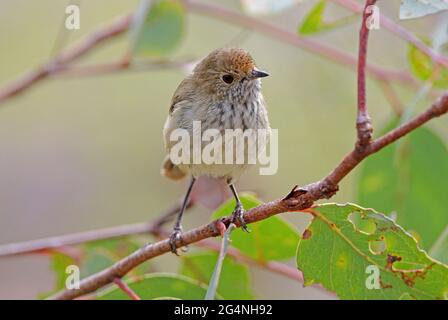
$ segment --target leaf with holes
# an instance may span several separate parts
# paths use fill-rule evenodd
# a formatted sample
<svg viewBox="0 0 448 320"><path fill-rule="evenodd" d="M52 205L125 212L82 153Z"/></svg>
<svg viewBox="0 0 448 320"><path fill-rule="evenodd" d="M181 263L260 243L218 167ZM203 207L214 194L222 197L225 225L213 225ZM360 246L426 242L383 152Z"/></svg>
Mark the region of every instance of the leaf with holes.
<svg viewBox="0 0 448 320"><path fill-rule="evenodd" d="M448 10L448 2L445 0L402 0L400 8L400 19L409 19L421 17L439 12L443 10Z"/></svg>
<svg viewBox="0 0 448 320"><path fill-rule="evenodd" d="M342 299L448 299L448 267L437 261L433 260L422 250L418 246L415 239L389 218L371 209L367 209L351 204L342 205L334 204L324 204L309 210L313 213L314 218L302 236L297 249L297 266L304 274L305 284L320 283L328 289L335 292Z"/></svg>
<svg viewBox="0 0 448 320"><path fill-rule="evenodd" d="M397 222L406 229L417 233L420 237L419 242L423 248L429 249L448 222L448 216L446 212L446 181L448 181L448 151L443 141L432 131L428 128L423 127L412 132L399 143L390 145L379 152L369 157L361 164L361 169L357 200L360 205L375 208L389 215L392 213L397 216ZM394 127L397 121L393 121L387 128Z"/></svg>
<svg viewBox="0 0 448 320"><path fill-rule="evenodd" d="M136 12L131 26L129 35L130 39L131 49L133 56L141 57L156 56L163 56L169 53L176 48L182 38L185 21L185 11L182 3L178 0L143 0Z"/></svg>
<svg viewBox="0 0 448 320"><path fill-rule="evenodd" d="M247 266L236 261L231 257L227 256L224 261L217 291L224 299L235 299L239 300L246 299L253 299L254 297L251 291L249 270ZM208 284L213 273L216 262L218 258L218 254L214 252L208 252L204 253L200 253L183 256L182 259L181 273L185 275L198 280L205 284Z"/></svg>
<svg viewBox="0 0 448 320"><path fill-rule="evenodd" d="M323 0L318 2L315 6L309 13L301 24L298 31L302 35L308 35L316 33L330 30L347 24L356 19L358 15L353 15L330 22L324 21L324 14L327 2L326 0Z"/></svg>
<svg viewBox="0 0 448 320"><path fill-rule="evenodd" d="M207 289L205 286L198 281L181 275L165 273L154 273L132 279L124 282L143 300L162 299L171 299L194 300L202 300L205 296ZM120 289L115 285L96 294L96 298L100 300L129 300L130 298Z"/></svg>
<svg viewBox="0 0 448 320"><path fill-rule="evenodd" d="M270 218L247 226L252 232L247 233L240 229L233 231L232 236L232 246L237 248L246 255L259 261L280 260L291 258L295 255L295 250L298 239L297 232L294 227L282 218L277 216L274 216ZM221 206L213 215L213 220L231 214L235 207L235 200L230 200ZM262 202L252 195L246 193L241 195L240 199L246 211L262 204Z"/></svg>

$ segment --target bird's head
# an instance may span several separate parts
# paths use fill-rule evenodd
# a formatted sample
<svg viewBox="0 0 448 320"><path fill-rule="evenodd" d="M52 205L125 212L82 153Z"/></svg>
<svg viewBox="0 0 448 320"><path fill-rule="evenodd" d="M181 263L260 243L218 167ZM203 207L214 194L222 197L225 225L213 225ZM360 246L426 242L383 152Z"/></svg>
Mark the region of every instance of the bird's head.
<svg viewBox="0 0 448 320"><path fill-rule="evenodd" d="M254 61L250 54L244 50L239 48L221 48L212 52L199 63L194 70L193 76L203 90L212 95L221 99L242 100L249 98L252 95L257 95L261 88L260 79L269 75L265 72L257 69Z"/></svg>

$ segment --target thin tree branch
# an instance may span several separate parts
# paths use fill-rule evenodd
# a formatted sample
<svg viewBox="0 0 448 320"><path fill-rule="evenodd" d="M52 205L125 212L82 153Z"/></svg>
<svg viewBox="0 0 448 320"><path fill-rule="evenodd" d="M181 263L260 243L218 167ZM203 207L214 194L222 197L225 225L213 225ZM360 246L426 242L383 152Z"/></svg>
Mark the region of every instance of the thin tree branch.
<svg viewBox="0 0 448 320"><path fill-rule="evenodd" d="M422 41L412 33L407 30L386 16L381 14L380 15L381 26L383 26L388 30L399 37L408 42L411 43L421 51L430 57L433 61L446 67L448 67L448 57L442 55L433 49L429 47ZM330 0L335 3L357 13L363 13L363 6L353 0Z"/></svg>
<svg viewBox="0 0 448 320"><path fill-rule="evenodd" d="M187 66L195 61L194 59L178 59L180 60L143 61L130 64L127 60L108 63L79 66L60 65L52 70L51 76L64 77L84 77L91 76L106 75L123 71L142 71L166 69L173 69L182 68Z"/></svg>
<svg viewBox="0 0 448 320"><path fill-rule="evenodd" d="M368 12L368 8L376 3L376 0L367 0L365 6L362 16L362 19L359 37L358 69L358 99L357 118L356 123L358 140L357 141L357 149L362 148L368 145L371 141L373 129L371 124L371 120L367 110L366 97L366 74L367 52L369 29L367 22L372 12Z"/></svg>
<svg viewBox="0 0 448 320"><path fill-rule="evenodd" d="M421 114L372 142L361 150L356 149L349 153L330 174L318 182L309 185L303 188L294 187L288 195L284 197L248 210L245 215L245 223L252 223L263 220L280 213L301 211L312 206L315 201L332 197L337 192L339 182L357 166L363 159L387 146L432 119L448 112L448 93L440 98L429 108ZM169 239L165 239L145 246L100 272L96 273L81 281L79 289L65 290L50 297L54 299L72 299L94 291L114 281L115 277L121 278L131 270L143 262L171 251ZM179 247L189 245L205 239L218 236L220 232L216 227L216 220L210 223L185 232L175 245ZM226 226L230 224L232 217L228 216L221 220ZM239 223L235 224L240 227Z"/></svg>
<svg viewBox="0 0 448 320"><path fill-rule="evenodd" d="M57 250L74 256L79 253L73 254L71 246L88 242L141 234L152 234L162 239L170 235L169 233L162 230L161 227L172 219L179 209L179 205L169 210L152 223L139 223L84 232L29 241L3 245L0 246L0 257L12 256L26 254L33 254ZM238 261L259 267L297 281L303 282L303 275L298 269L275 261L269 261L265 262L253 259L243 254L237 248L231 247L228 250L228 254ZM211 239L204 239L194 245L216 251L220 250L219 244ZM316 288L322 289L322 287L315 285ZM194 204L190 203L189 208Z"/></svg>
<svg viewBox="0 0 448 320"><path fill-rule="evenodd" d="M270 37L290 44L318 55L352 69L356 66L356 57L310 38L303 38L292 32L277 27L269 23L227 9L221 6L189 0L184 0L186 8L192 12L206 15L256 31ZM111 23L91 33L78 42L68 47L51 60L35 70L27 73L4 88L0 88L0 103L24 91L40 81L58 73L56 70L60 70L88 53L107 40L112 39L126 31L130 25L132 18L132 13L118 18ZM415 85L415 80L407 71L391 70L372 65L367 65L367 72L378 80L387 80L400 82L406 84ZM126 57L120 66L116 64L99 67L100 73L117 71L122 68L126 68L130 57Z"/></svg>
<svg viewBox="0 0 448 320"><path fill-rule="evenodd" d="M133 300L141 300L141 299L128 285L119 278L115 278L113 282L127 295Z"/></svg>
<svg viewBox="0 0 448 320"><path fill-rule="evenodd" d="M39 81L46 78L51 75L54 69L66 64L68 64L87 54L92 49L105 41L122 33L126 30L130 23L132 16L130 14L118 18L108 25L93 32L76 44L63 51L47 63L33 71L26 74L0 90L0 102L16 95L27 89Z"/></svg>
<svg viewBox="0 0 448 320"><path fill-rule="evenodd" d="M161 226L170 221L177 213L180 209L180 205L177 205L163 213L158 219L151 223L141 223L125 225L97 230L76 233L72 234L22 242L8 244L0 246L0 257L19 255L23 254L45 252L51 250L92 241L101 240L139 234L148 234L158 232ZM191 200L187 208L192 207L193 203Z"/></svg>

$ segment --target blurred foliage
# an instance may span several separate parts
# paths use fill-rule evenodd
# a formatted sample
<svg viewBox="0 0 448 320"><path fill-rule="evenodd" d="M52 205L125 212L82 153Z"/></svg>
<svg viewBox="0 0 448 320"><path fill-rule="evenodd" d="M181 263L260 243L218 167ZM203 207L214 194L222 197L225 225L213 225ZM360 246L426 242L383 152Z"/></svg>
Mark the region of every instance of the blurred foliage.
<svg viewBox="0 0 448 320"><path fill-rule="evenodd" d="M133 21L130 31L131 46L133 55L138 57L157 56L163 56L173 51L178 45L184 32L185 18L185 11L181 2L177 0L163 0L159 1L147 0L142 0L140 5L136 13L136 17Z"/></svg>
<svg viewBox="0 0 448 320"><path fill-rule="evenodd" d="M338 27L343 26L353 21L359 17L355 14L330 22L326 22L324 19L324 14L327 3L327 0L321 0L313 7L300 25L298 30L299 34L304 35L309 35L314 34L320 32L328 31Z"/></svg>
<svg viewBox="0 0 448 320"><path fill-rule="evenodd" d="M123 237L119 238L109 239L89 242L73 248L73 250L57 251L51 252L50 259L50 263L55 276L56 283L53 291L49 293L40 294L41 297L46 297L66 287L65 280L67 277L67 267L71 265L77 265L81 272L80 277L85 278L104 269L113 265L116 261L125 257L141 247L141 243L137 241L136 237ZM128 277L140 276L152 271L149 263L143 263L129 272Z"/></svg>
<svg viewBox="0 0 448 320"><path fill-rule="evenodd" d="M247 233L240 229L233 231L232 236L232 245L246 255L258 261L281 260L287 259L294 256L298 239L297 232L293 226L287 222L282 217L274 216L269 219L261 221L251 225L250 226L251 233ZM221 206L212 216L214 220L231 214L234 209L236 204L234 200L230 200ZM245 210L248 210L262 204L263 203L252 195L246 193L239 196Z"/></svg>
<svg viewBox="0 0 448 320"><path fill-rule="evenodd" d="M430 57L421 51L413 45L409 45L408 58L413 74L419 79L423 81L431 81L435 87L442 88L448 88L448 69L440 66L434 63Z"/></svg>
<svg viewBox="0 0 448 320"><path fill-rule="evenodd" d="M178 274L154 273L126 281L125 282L131 289L135 293L143 300L164 299L202 300L206 293L206 287L196 280ZM115 285L110 288L97 293L96 298L100 300L130 300L129 296L124 293L121 289Z"/></svg>
<svg viewBox="0 0 448 320"><path fill-rule="evenodd" d="M429 258L427 254L419 248L414 238L389 218L371 209L366 209L350 204L345 205L327 204L318 206L312 209L315 217L302 236L298 246L297 255L297 265L304 274L305 284L321 283L328 289L336 292L341 299L445 299L448 287L448 267ZM367 276L370 266L376 267L378 271L376 280ZM355 219L361 219L369 224L358 225ZM371 281L371 285L376 287L369 287L367 281Z"/></svg>
<svg viewBox="0 0 448 320"><path fill-rule="evenodd" d="M400 8L400 19L410 19L422 17L427 15L436 13L448 9L448 3L444 0L402 0Z"/></svg>
<svg viewBox="0 0 448 320"><path fill-rule="evenodd" d="M66 280L67 277L66 268L71 265L77 265L76 260L72 257L68 255L61 252L54 252L51 256L51 261L50 265L55 275L55 286L54 290L55 292L64 288L65 288ZM49 294L42 294L42 296L50 295Z"/></svg>
<svg viewBox="0 0 448 320"><path fill-rule="evenodd" d="M227 256L224 261L217 291L224 299L236 299L240 300L245 299L253 299L254 295L252 292L250 281L249 269L247 265L236 261L232 257ZM205 285L207 285L211 279L218 256L218 254L214 252L203 252L195 254L185 255L182 259L182 263L180 273L200 281Z"/></svg>

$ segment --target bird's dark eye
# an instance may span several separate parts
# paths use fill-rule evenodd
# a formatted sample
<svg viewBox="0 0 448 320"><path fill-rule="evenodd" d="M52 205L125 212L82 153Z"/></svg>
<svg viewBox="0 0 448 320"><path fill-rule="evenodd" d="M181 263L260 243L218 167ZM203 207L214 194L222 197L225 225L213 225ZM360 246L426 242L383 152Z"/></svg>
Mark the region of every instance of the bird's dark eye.
<svg viewBox="0 0 448 320"><path fill-rule="evenodd" d="M228 74L225 75L224 76L223 74L222 79L225 83L230 84L234 81L234 77L232 75Z"/></svg>

